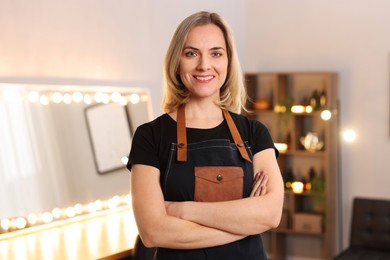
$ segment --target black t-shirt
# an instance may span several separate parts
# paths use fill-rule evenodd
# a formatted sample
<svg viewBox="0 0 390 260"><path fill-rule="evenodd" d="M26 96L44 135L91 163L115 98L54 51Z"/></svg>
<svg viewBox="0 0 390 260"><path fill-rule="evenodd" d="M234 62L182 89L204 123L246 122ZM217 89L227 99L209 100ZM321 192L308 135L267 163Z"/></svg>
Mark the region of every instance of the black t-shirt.
<svg viewBox="0 0 390 260"><path fill-rule="evenodd" d="M166 167L168 160L171 143L177 143L177 126L176 121L167 114L163 114L154 120L138 127L134 135L128 163L127 166L130 171L133 164L142 164L152 166L160 169L160 173L165 173ZM233 120L244 142L247 141L251 149L253 155L267 148L274 148L276 157L278 153L275 147L268 130L263 124L258 121L249 119L244 116L230 112ZM214 139L228 139L234 142L225 119L221 124L213 128L207 129L203 129L187 128L187 142L191 143Z"/></svg>

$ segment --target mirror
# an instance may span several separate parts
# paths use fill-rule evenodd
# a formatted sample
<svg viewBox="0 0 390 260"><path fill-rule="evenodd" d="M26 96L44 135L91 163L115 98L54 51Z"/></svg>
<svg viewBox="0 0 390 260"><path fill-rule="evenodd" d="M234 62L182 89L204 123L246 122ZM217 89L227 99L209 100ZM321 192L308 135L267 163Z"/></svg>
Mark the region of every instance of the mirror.
<svg viewBox="0 0 390 260"><path fill-rule="evenodd" d="M152 119L152 110L150 94L147 89L121 86L72 86L43 84L0 84L0 220L5 218L26 217L31 213L52 212L56 209L108 199L116 195L125 195L129 193L129 172L125 167L130 149L132 136L137 126Z"/></svg>

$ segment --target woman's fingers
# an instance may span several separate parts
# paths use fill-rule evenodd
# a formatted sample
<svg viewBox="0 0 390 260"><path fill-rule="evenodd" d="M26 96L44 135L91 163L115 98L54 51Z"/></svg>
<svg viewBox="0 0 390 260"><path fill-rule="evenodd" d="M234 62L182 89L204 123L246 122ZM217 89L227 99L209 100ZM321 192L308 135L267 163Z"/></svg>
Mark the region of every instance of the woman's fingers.
<svg viewBox="0 0 390 260"><path fill-rule="evenodd" d="M259 196L266 194L266 187L268 180L268 175L267 175L262 171L257 173L256 172L252 187L252 191L251 192L250 197Z"/></svg>

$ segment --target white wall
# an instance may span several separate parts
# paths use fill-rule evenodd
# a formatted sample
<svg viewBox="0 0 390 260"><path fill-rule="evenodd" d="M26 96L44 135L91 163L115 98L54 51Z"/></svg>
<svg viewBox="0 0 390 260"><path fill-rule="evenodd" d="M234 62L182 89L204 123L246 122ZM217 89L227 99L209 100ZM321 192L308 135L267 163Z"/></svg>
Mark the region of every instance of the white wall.
<svg viewBox="0 0 390 260"><path fill-rule="evenodd" d="M357 142L351 144L341 143L341 171L343 180L342 197L344 224L344 247L347 242L352 198L358 196L390 198L390 193L387 188L390 178L387 173L390 165L389 155L390 149L389 120L390 2L383 0L368 1L364 0L278 0L248 0L244 1L226 0L164 0L118 0L114 1L96 0L72 0L68 1L50 0L29 1L25 0L2 0L0 4L0 80L55 78L132 82L138 82L152 90L154 115L160 115L162 67L165 51L175 28L182 19L192 12L205 9L220 12L229 22L235 32L244 71L269 71L328 70L338 72L340 76L341 129L354 128L358 134Z"/></svg>

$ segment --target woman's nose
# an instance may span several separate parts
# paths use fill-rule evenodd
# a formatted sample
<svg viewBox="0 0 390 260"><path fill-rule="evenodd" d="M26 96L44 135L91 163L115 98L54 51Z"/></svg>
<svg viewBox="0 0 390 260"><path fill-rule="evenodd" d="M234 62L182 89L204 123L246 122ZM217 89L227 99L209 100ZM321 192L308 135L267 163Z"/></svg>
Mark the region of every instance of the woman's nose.
<svg viewBox="0 0 390 260"><path fill-rule="evenodd" d="M206 71L207 70L211 68L209 67L211 67L209 58L204 56L201 56L199 59L197 67L198 70Z"/></svg>

